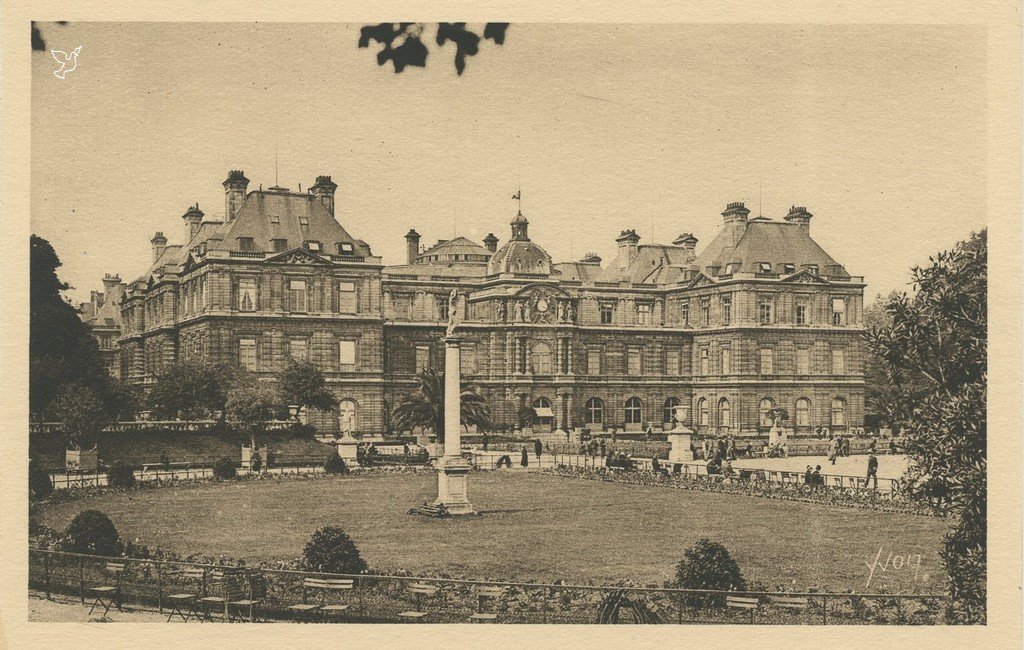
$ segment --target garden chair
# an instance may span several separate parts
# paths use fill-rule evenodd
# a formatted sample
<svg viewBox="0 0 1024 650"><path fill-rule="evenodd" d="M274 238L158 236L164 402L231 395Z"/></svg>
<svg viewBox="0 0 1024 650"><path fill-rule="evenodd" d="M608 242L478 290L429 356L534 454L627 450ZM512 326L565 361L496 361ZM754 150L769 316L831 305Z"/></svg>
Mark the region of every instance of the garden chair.
<svg viewBox="0 0 1024 650"><path fill-rule="evenodd" d="M343 613L350 609L349 604L327 603L328 595L337 594L354 588L354 580L345 578L328 578L309 576L303 580L302 591L302 602L287 608L298 616L311 615L315 612L323 614L325 618ZM319 595L318 602L309 602L309 595L311 591Z"/></svg>
<svg viewBox="0 0 1024 650"><path fill-rule="evenodd" d="M228 622L232 621L231 611L233 607L238 610L237 620L253 622L256 620L255 613L257 607L262 604L266 589L263 574L257 570L243 570L240 583L241 591L239 596L228 601L227 606ZM247 609L247 618L245 614Z"/></svg>
<svg viewBox="0 0 1024 650"><path fill-rule="evenodd" d="M202 622L203 618L198 609L198 600L199 594L205 591L206 570L202 567L189 566L184 568L176 575L185 581L198 581L201 589L197 592L185 592L168 595L167 599L171 605L168 621L169 623L176 613L186 622L193 616Z"/></svg>
<svg viewBox="0 0 1024 650"><path fill-rule="evenodd" d="M121 586L126 567L125 563L107 562L104 567L104 573L108 583L113 581L113 584L106 584L89 589L95 599L89 611L90 616L97 606L104 606L103 617L107 614L112 605L116 605L117 609L121 612Z"/></svg>
<svg viewBox="0 0 1024 650"><path fill-rule="evenodd" d="M408 620L420 622L425 619L428 614L423 604L425 598L435 596L439 590L438 586L425 583L412 583L409 587L409 591L413 594L415 599L415 609L401 612L397 615Z"/></svg>
<svg viewBox="0 0 1024 650"><path fill-rule="evenodd" d="M245 597L244 575L238 568L215 568L211 570L203 595L199 600L203 610L203 620L213 620L213 607L222 610L223 622L229 619L228 603L232 601L239 601Z"/></svg>
<svg viewBox="0 0 1024 650"><path fill-rule="evenodd" d="M756 597L734 596L730 595L726 599L726 604L728 608L733 609L745 610L749 612L750 623L754 624L754 616L758 607L759 599Z"/></svg>
<svg viewBox="0 0 1024 650"><path fill-rule="evenodd" d="M498 613L485 611L487 602L490 601L496 604L498 600L504 593L504 588L495 586L474 586L473 593L476 598L477 604L476 610L470 617L470 622L496 622Z"/></svg>

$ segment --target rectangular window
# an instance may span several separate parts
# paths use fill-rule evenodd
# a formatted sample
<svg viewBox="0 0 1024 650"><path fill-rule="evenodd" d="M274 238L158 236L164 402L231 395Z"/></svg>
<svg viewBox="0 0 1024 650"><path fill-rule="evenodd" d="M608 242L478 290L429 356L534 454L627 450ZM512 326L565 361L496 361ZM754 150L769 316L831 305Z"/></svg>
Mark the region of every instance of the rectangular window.
<svg viewBox="0 0 1024 650"><path fill-rule="evenodd" d="M841 375L845 374L845 354L843 348L834 348L832 351L832 375Z"/></svg>
<svg viewBox="0 0 1024 650"><path fill-rule="evenodd" d="M783 272L787 274L791 274L795 272L795 265L791 263L783 263Z"/></svg>
<svg viewBox="0 0 1024 650"><path fill-rule="evenodd" d="M303 312L307 311L307 303L306 282L303 280L291 280L289 283L289 311L294 312Z"/></svg>
<svg viewBox="0 0 1024 650"><path fill-rule="evenodd" d="M773 348L760 348L760 364L759 371L761 375L769 375L774 374L774 352Z"/></svg>
<svg viewBox="0 0 1024 650"><path fill-rule="evenodd" d="M665 373L668 375L680 375L680 350L677 348L668 348L666 351L666 364Z"/></svg>
<svg viewBox="0 0 1024 650"><path fill-rule="evenodd" d="M641 352L641 348L629 348L627 351L627 374L634 377L638 377L642 374Z"/></svg>
<svg viewBox="0 0 1024 650"><path fill-rule="evenodd" d="M700 310L701 325L706 326L710 325L710 298L701 299Z"/></svg>
<svg viewBox="0 0 1024 650"><path fill-rule="evenodd" d="M307 226L309 225L308 218L309 217L301 216L299 218L299 222L301 226Z"/></svg>
<svg viewBox="0 0 1024 650"><path fill-rule="evenodd" d="M808 314L808 305L804 302L797 302L795 306L795 324L800 325L805 325L809 323Z"/></svg>
<svg viewBox="0 0 1024 650"><path fill-rule="evenodd" d="M764 273L772 273L772 268L771 263L767 262L761 262L758 264L759 272Z"/></svg>
<svg viewBox="0 0 1024 650"><path fill-rule="evenodd" d="M238 295L237 310L249 312L257 310L257 284L255 278L241 278L238 283Z"/></svg>
<svg viewBox="0 0 1024 650"><path fill-rule="evenodd" d="M637 321L638 325L646 326L651 324L651 315L652 305L641 303L637 305Z"/></svg>
<svg viewBox="0 0 1024 650"><path fill-rule="evenodd" d="M587 352L587 369L588 375L595 376L600 375L601 371L601 348L590 348Z"/></svg>
<svg viewBox="0 0 1024 650"><path fill-rule="evenodd" d="M727 347L723 347L720 352L721 356L721 368L720 375L729 375L731 372L731 350Z"/></svg>
<svg viewBox="0 0 1024 650"><path fill-rule="evenodd" d="M600 316L600 320L601 324L610 324L613 322L614 310L614 306L612 303L604 302L599 304Z"/></svg>
<svg viewBox="0 0 1024 650"><path fill-rule="evenodd" d="M818 265L807 265L807 271L812 274L817 275L818 275L819 271L819 269Z"/></svg>
<svg viewBox="0 0 1024 650"><path fill-rule="evenodd" d="M796 351L796 372L800 375L810 375L810 349L806 348L798 348Z"/></svg>
<svg viewBox="0 0 1024 650"><path fill-rule="evenodd" d="M357 294L355 282L341 281L338 285L338 297L339 313L352 314L357 312Z"/></svg>
<svg viewBox="0 0 1024 650"><path fill-rule="evenodd" d="M420 372L429 369L430 365L430 350L428 346L417 346L416 349L415 356L416 372Z"/></svg>
<svg viewBox="0 0 1024 650"><path fill-rule="evenodd" d="M322 248L321 243L317 241L307 241L306 244L307 249L313 252L321 252Z"/></svg>
<svg viewBox="0 0 1024 650"><path fill-rule="evenodd" d="M250 237L240 237L236 240L238 240L239 250L243 252L253 252L255 249L254 243L254 239Z"/></svg>
<svg viewBox="0 0 1024 650"><path fill-rule="evenodd" d="M409 295L395 295L394 300L395 318L403 320L409 320L411 317L411 313L412 297Z"/></svg>
<svg viewBox="0 0 1024 650"><path fill-rule="evenodd" d="M270 223L275 224L279 224L280 222L279 215L274 214L270 216Z"/></svg>
<svg viewBox="0 0 1024 650"><path fill-rule="evenodd" d="M288 241L289 240L281 238L271 239L272 248L274 252L282 252L287 249Z"/></svg>
<svg viewBox="0 0 1024 650"><path fill-rule="evenodd" d="M846 302L845 298L832 298L832 324L839 326L846 325L847 321L846 314Z"/></svg>
<svg viewBox="0 0 1024 650"><path fill-rule="evenodd" d="M356 361L356 342L353 340L341 340L339 343L339 368L343 371L355 369Z"/></svg>
<svg viewBox="0 0 1024 650"><path fill-rule="evenodd" d="M689 300L682 300L680 309L681 323L683 327L690 327L690 305Z"/></svg>
<svg viewBox="0 0 1024 650"><path fill-rule="evenodd" d="M338 255L350 255L354 253L354 245L351 243L343 242L338 244Z"/></svg>
<svg viewBox="0 0 1024 650"><path fill-rule="evenodd" d="M469 343L463 343L461 346L460 359L462 374L476 374L476 349L475 344Z"/></svg>
<svg viewBox="0 0 1024 650"><path fill-rule="evenodd" d="M732 297L729 295L724 295L721 297L722 305L722 319L723 325L727 325L731 324L732 312Z"/></svg>
<svg viewBox="0 0 1024 650"><path fill-rule="evenodd" d="M306 339L289 339L289 356L294 360L302 362L308 361L308 343Z"/></svg>
<svg viewBox="0 0 1024 650"><path fill-rule="evenodd" d="M710 375L710 359L709 350L706 348L702 348L699 353L699 363L700 375L705 376Z"/></svg>
<svg viewBox="0 0 1024 650"><path fill-rule="evenodd" d="M438 320L443 321L447 321L449 318L449 299L445 296L437 296L437 308Z"/></svg>
<svg viewBox="0 0 1024 650"><path fill-rule="evenodd" d="M773 312L774 300L772 296L762 296L759 298L758 317L758 322L761 324L771 324L773 321Z"/></svg>

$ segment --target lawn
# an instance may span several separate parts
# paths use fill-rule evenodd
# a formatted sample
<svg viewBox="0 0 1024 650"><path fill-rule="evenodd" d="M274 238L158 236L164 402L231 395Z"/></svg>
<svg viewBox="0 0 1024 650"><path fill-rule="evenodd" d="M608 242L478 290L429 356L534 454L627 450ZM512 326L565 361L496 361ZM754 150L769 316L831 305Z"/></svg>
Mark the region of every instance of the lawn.
<svg viewBox="0 0 1024 650"><path fill-rule="evenodd" d="M721 494L578 480L524 472L485 472L470 475L470 498L484 516L440 521L406 514L409 508L435 496L436 476L426 473L211 483L111 493L43 507L41 522L62 530L79 511L93 507L108 513L123 537L182 553L222 554L252 560L289 559L298 556L313 530L323 525L339 525L353 537L372 568L521 581L613 582L626 579L644 583L660 583L672 574L683 550L704 536L725 544L749 580L800 588L865 589L870 567L881 549L880 565L889 557L921 555L920 568L876 568L869 590L942 593L943 572L937 552L949 523L941 519Z"/></svg>

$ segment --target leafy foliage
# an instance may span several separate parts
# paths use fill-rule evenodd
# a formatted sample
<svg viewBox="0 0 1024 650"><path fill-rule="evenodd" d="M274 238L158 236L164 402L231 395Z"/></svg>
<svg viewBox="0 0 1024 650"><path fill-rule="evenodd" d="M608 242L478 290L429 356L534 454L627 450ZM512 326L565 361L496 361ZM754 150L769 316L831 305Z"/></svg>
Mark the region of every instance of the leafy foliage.
<svg viewBox="0 0 1024 650"><path fill-rule="evenodd" d="M391 60L395 73L401 73L407 66L425 67L429 51L421 39L427 26L422 23L383 23L375 25L367 25L361 29L358 47L368 48L371 40L383 45L377 56L378 65L382 65ZM456 49L454 58L457 74L461 75L465 71L466 57L476 55L479 51L481 36L466 28L466 23L438 23L435 41L436 45L440 47L450 43L454 44ZM504 44L508 23L487 23L484 27L482 37L485 40L489 39L500 45Z"/></svg>
<svg viewBox="0 0 1024 650"><path fill-rule="evenodd" d="M357 574L367 571L368 567L355 544L344 531L337 527L327 526L316 530L305 547L303 553L304 565L310 570L332 573Z"/></svg>
<svg viewBox="0 0 1024 650"><path fill-rule="evenodd" d="M29 494L30 498L35 499L43 499L50 495L54 490L53 484L49 476L40 466L36 459L31 459L28 466Z"/></svg>
<svg viewBox="0 0 1024 650"><path fill-rule="evenodd" d="M418 387L416 391L401 401L394 411L392 422L396 431L411 430L416 427L432 427L439 443L444 441L444 375L431 370L424 370L417 375ZM485 399L474 386L464 384L461 388L461 424L485 429L491 426L490 409Z"/></svg>
<svg viewBox="0 0 1024 650"><path fill-rule="evenodd" d="M94 442L95 438L110 421L110 416L99 396L93 389L76 384L69 384L61 387L51 406L53 414L74 447L79 449Z"/></svg>
<svg viewBox="0 0 1024 650"><path fill-rule="evenodd" d="M72 521L67 529L67 533L71 541L69 551L77 553L116 556L120 554L122 545L118 532L109 517L100 511L96 510L86 510L79 513Z"/></svg>
<svg viewBox="0 0 1024 650"><path fill-rule="evenodd" d="M324 464L324 469L327 474L347 474L349 470L344 460L335 452L331 452L326 458Z"/></svg>
<svg viewBox="0 0 1024 650"><path fill-rule="evenodd" d="M226 406L226 411L230 416L232 423L239 432L250 436L250 444L252 449L256 449L256 436L265 426L266 421L272 419L281 406L281 397L278 391L262 383L255 381L247 381L237 385L229 391Z"/></svg>
<svg viewBox="0 0 1024 650"><path fill-rule="evenodd" d="M117 461L108 469L107 474L108 485L112 487L123 488L129 488L134 486L136 482L136 478L132 467L123 461Z"/></svg>
<svg viewBox="0 0 1024 650"><path fill-rule="evenodd" d="M883 361L887 382L894 394L892 417L901 430L907 454L913 459L907 478L926 492L948 492L948 500L939 500L938 507L960 518L955 529L947 535L941 554L949 574L952 605L948 614L949 621L973 623L985 621L987 482L987 232L983 231L930 259L930 265L913 269L915 294L893 296L884 307L892 323L872 328L868 338L873 351Z"/></svg>
<svg viewBox="0 0 1024 650"><path fill-rule="evenodd" d="M156 417L164 419L201 419L207 417L214 411L220 411L223 417L226 410L228 392L234 384L240 381L245 373L239 367L223 363L209 363L186 361L173 365L161 374L149 395L149 404Z"/></svg>
<svg viewBox="0 0 1024 650"><path fill-rule="evenodd" d="M213 466L213 473L215 477L224 480L235 478L237 471L237 465L233 459L226 457L222 457L215 462Z"/></svg>
<svg viewBox="0 0 1024 650"><path fill-rule="evenodd" d="M728 591L738 591L746 588L746 583L738 565L723 545L701 537L694 546L684 551L683 559L678 563L676 570L676 587L687 589L702 589ZM721 605L724 601L724 595L694 595L687 596L687 603L692 607L703 607L709 605Z"/></svg>
<svg viewBox="0 0 1024 650"><path fill-rule="evenodd" d="M330 412L339 403L332 393L328 390L323 373L313 364L308 362L302 362L291 359L280 377L281 391L286 404L293 404L302 407L311 407Z"/></svg>

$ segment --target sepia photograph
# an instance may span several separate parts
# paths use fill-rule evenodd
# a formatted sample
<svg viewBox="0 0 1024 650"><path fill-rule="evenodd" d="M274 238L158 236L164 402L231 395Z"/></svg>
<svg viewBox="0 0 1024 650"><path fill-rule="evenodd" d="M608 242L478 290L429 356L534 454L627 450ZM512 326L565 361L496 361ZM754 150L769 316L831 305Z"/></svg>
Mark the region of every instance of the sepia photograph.
<svg viewBox="0 0 1024 650"><path fill-rule="evenodd" d="M18 375L26 386L25 446L9 459L27 473L28 493L16 497L27 516L27 545L18 573L29 624L149 623L201 638L218 629L365 630L376 624L564 626L568 625L765 626L921 628L990 625L989 366L990 92L989 34L983 24L836 24L340 21L295 11L291 22L256 20L33 20L19 33L28 63L27 229L12 246L24 250L26 343ZM1019 393L1010 440L992 447L1019 461Z"/></svg>

